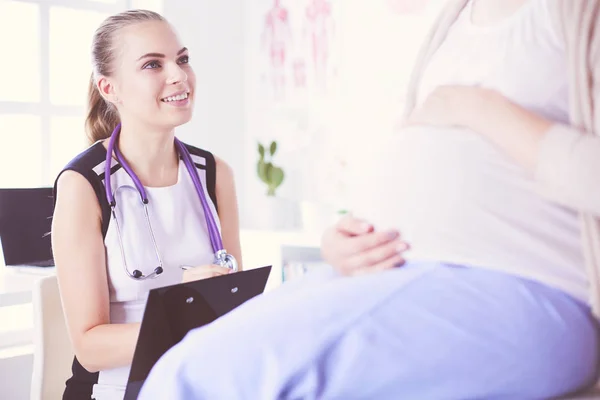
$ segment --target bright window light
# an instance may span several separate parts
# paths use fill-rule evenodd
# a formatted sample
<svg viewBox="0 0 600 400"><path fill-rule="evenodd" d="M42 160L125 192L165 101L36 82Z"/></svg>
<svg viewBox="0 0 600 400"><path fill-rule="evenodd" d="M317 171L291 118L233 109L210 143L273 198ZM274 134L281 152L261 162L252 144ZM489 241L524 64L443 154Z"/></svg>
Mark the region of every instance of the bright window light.
<svg viewBox="0 0 600 400"><path fill-rule="evenodd" d="M40 54L40 24L39 5L15 1L0 1L0 52L3 60L0 64L0 101L23 102L40 102L41 85Z"/></svg>
<svg viewBox="0 0 600 400"><path fill-rule="evenodd" d="M52 104L58 105L85 106L88 84L91 74L90 51L93 35L100 23L109 15L97 12L59 7L51 7L50 12L50 58L49 62L50 72L50 100Z"/></svg>
<svg viewBox="0 0 600 400"><path fill-rule="evenodd" d="M0 170L4 172L0 176L0 187L33 187L40 186L41 182L42 164L42 141L41 118L36 115L4 115L0 114L0 132L2 136L2 145L0 145ZM24 158L23 150L26 152L26 158Z"/></svg>
<svg viewBox="0 0 600 400"><path fill-rule="evenodd" d="M0 188L26 188L52 185L58 173L79 153L87 147L84 127L85 109L88 86L91 73L90 50L93 34L101 22L110 14L117 13L129 8L141 8L162 12L163 0L0 0L0 53L3 59L0 63L0 171ZM33 322L31 303L17 306L0 307L0 359L31 353L31 333ZM0 268L5 268L3 257L0 250Z"/></svg>

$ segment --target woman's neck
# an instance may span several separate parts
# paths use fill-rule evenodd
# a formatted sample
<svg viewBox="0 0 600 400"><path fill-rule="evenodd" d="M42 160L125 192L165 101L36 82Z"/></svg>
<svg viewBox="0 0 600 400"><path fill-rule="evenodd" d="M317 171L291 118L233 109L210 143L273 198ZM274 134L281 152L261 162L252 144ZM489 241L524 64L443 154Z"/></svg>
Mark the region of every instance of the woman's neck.
<svg viewBox="0 0 600 400"><path fill-rule="evenodd" d="M175 147L174 138L174 131L156 131L136 128L129 125L122 126L117 145L122 155L138 177L143 185L149 187L158 187L174 185L177 181L179 164L179 158Z"/></svg>

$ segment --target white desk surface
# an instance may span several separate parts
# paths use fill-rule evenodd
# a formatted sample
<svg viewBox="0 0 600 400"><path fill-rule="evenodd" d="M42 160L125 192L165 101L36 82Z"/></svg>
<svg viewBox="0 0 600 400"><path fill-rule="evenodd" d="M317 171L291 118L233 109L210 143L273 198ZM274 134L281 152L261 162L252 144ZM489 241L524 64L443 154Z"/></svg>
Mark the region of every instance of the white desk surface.
<svg viewBox="0 0 600 400"><path fill-rule="evenodd" d="M7 267L2 265L0 268L0 307L13 306L11 305L25 304L31 302L32 294L32 290L36 281L42 277L54 274L54 267L48 267L44 268L40 267Z"/></svg>
<svg viewBox="0 0 600 400"><path fill-rule="evenodd" d="M274 269L267 285L267 289L279 286L281 275L281 245L291 245L311 247L317 247L321 236L302 232L289 232L242 230L241 235L242 248L245 267L256 267L269 264L273 264ZM30 303L32 297L31 293L36 281L41 278L55 273L55 267L7 267L0 263L0 307Z"/></svg>

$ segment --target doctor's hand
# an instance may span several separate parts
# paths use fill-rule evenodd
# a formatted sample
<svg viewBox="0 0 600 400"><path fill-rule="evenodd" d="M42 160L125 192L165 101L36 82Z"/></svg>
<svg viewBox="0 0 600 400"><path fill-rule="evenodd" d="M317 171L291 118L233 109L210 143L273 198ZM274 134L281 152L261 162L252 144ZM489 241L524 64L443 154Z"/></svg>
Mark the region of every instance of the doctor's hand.
<svg viewBox="0 0 600 400"><path fill-rule="evenodd" d="M209 278L222 275L226 275L234 271L229 268L216 265L202 265L204 266L186 267L183 273L182 283L193 281Z"/></svg>
<svg viewBox="0 0 600 400"><path fill-rule="evenodd" d="M375 232L373 226L365 221L356 218L350 215L345 215L339 222L324 233L321 245L321 250L324 260L331 265L342 275L350 276L376 272L400 266L404 263L403 252L409 249L409 245L402 240L398 231L391 231Z"/></svg>

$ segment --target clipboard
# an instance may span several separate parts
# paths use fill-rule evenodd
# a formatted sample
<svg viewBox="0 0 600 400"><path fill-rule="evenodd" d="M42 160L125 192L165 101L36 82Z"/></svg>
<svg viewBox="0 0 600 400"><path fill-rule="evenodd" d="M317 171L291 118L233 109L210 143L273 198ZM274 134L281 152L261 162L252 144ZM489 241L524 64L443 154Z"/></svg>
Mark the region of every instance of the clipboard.
<svg viewBox="0 0 600 400"><path fill-rule="evenodd" d="M124 400L132 400L136 399L151 369L163 354L182 339L190 330L210 323L252 298L263 293L271 270L271 265L258 268L196 281L188 282L150 290L143 317L126 388Z"/></svg>

